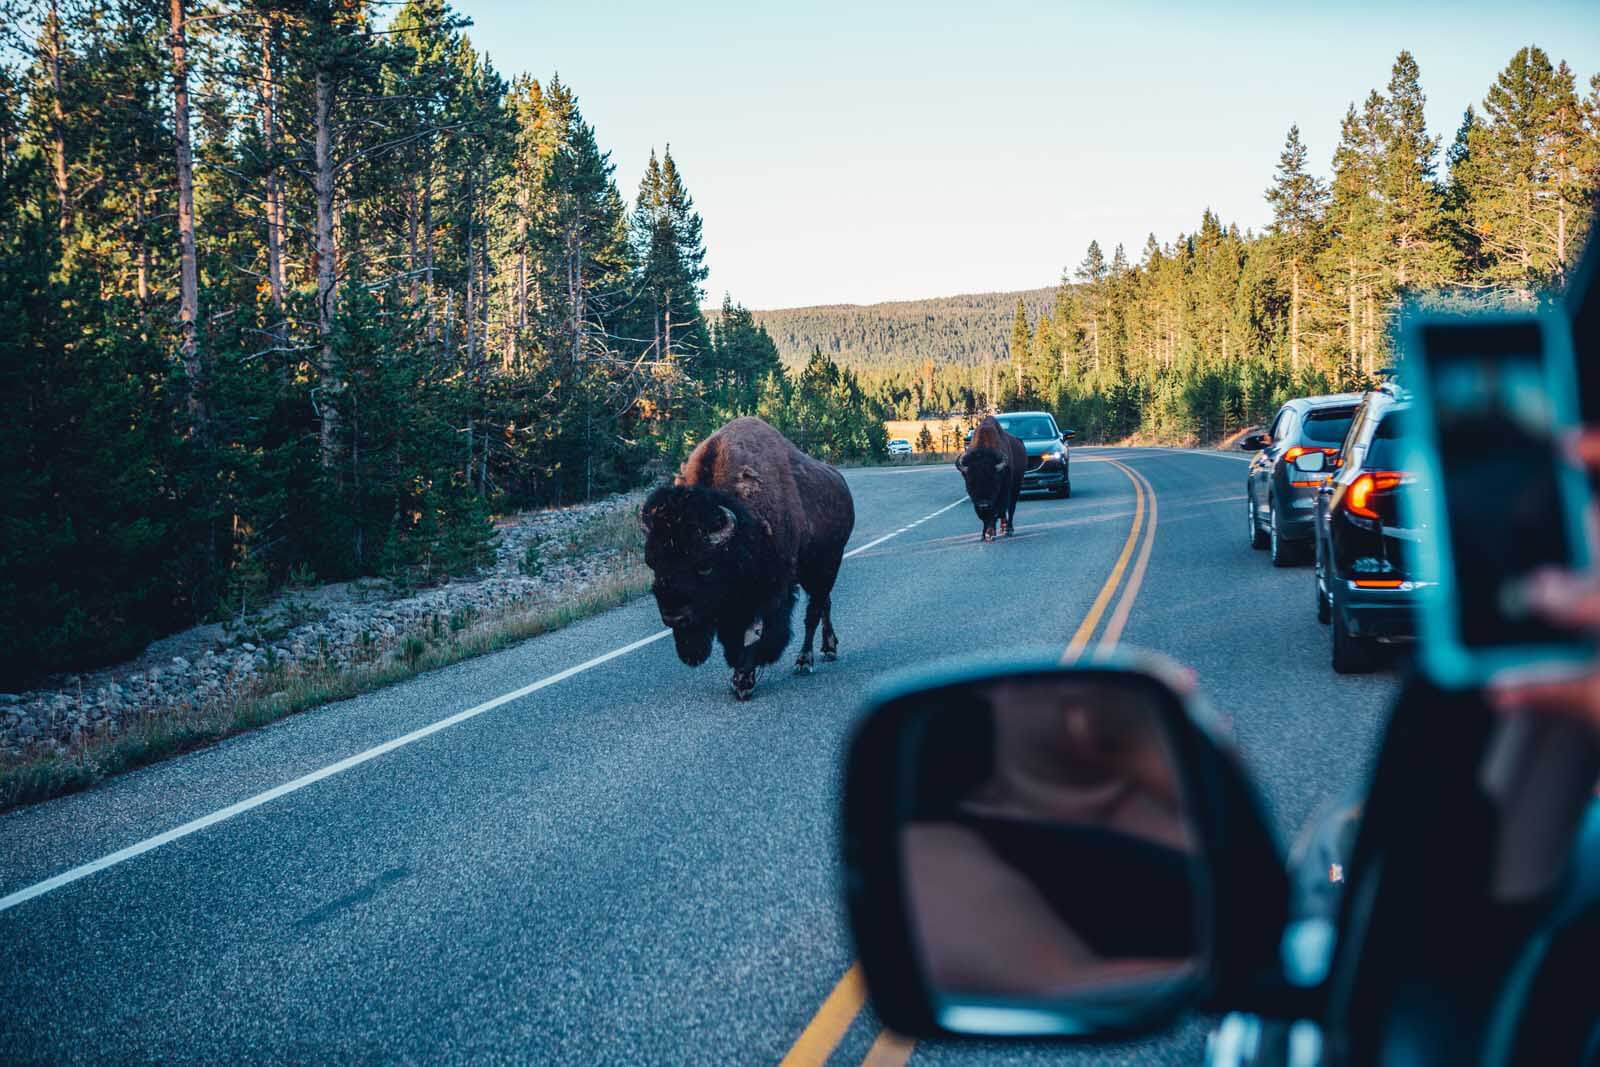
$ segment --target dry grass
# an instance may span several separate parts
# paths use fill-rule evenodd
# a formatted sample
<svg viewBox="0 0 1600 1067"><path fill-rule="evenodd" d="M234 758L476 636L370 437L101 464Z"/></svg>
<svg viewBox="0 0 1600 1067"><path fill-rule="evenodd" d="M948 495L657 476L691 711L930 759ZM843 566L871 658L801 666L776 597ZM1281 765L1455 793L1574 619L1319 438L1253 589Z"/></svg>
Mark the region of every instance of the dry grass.
<svg viewBox="0 0 1600 1067"><path fill-rule="evenodd" d="M565 554L573 556L603 550L621 553L618 566L609 574L562 602L516 607L477 619L456 632L437 627L404 636L391 651L373 661L344 668L329 666L270 672L246 690L209 705L162 708L124 725L121 734L90 739L70 755L35 757L0 765L0 812L87 788L109 776L185 752L317 706L371 692L426 672L500 650L632 601L647 591L652 577L643 563L642 541L632 509L619 509L581 527Z"/></svg>

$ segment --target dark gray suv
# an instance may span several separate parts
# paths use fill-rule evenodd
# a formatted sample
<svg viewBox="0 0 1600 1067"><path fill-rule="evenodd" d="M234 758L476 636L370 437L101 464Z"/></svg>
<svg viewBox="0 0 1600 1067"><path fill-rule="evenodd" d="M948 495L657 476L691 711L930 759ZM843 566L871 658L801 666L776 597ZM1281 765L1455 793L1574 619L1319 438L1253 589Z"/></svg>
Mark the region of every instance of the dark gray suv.
<svg viewBox="0 0 1600 1067"><path fill-rule="evenodd" d="M1253 548L1270 548L1272 562L1279 567L1308 561L1314 547L1317 493L1326 476L1318 471L1331 469L1363 395L1348 393L1288 400L1278 412L1266 433L1249 435L1240 441L1239 448L1258 453L1249 466L1246 489L1249 541ZM1322 465L1296 461L1313 452L1325 455Z"/></svg>

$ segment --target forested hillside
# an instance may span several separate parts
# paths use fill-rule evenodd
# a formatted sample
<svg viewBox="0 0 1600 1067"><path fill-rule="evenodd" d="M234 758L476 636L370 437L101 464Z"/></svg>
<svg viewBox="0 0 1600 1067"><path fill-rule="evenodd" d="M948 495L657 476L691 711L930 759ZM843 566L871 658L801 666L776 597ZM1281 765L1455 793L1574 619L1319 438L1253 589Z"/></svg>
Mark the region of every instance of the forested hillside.
<svg viewBox="0 0 1600 1067"><path fill-rule="evenodd" d="M1600 182L1600 74L1581 87L1573 70L1534 45L1518 49L1478 103L1467 108L1449 143L1425 127L1420 69L1408 51L1396 57L1388 84L1349 104L1325 180L1291 125L1275 173L1262 179L1274 219L1264 234L1247 233L1204 210L1194 231L1160 241L1154 233L1131 257L1120 245L1108 256L1097 242L1073 260L1049 315L1016 314L1008 350L1010 366L1000 403L1045 403L1092 439L1141 433L1162 439L1210 439L1265 417L1286 396L1362 385L1393 358L1390 329L1395 311L1406 296L1465 306L1529 306L1560 291L1586 240Z"/></svg>
<svg viewBox="0 0 1600 1067"><path fill-rule="evenodd" d="M931 359L938 363L974 367L1005 356L1016 303L1020 298L1033 318L1051 309L1055 296L1054 287L1019 292L975 294L864 305L825 305L753 312L756 321L767 329L786 364L798 365L816 349L852 368L880 368Z"/></svg>
<svg viewBox="0 0 1600 1067"><path fill-rule="evenodd" d="M757 410L825 458L881 451L882 422L857 380L824 358L785 376L770 338L731 302L714 330L700 313L706 254L695 204L670 152L624 146L650 162L640 187L626 196L572 86L496 71L443 0L206 0L0 0L0 389L7 401L0 427L0 689L56 669L90 666L137 652L151 637L201 619L244 614L276 583L380 575L406 585L474 569L487 560L491 512L585 498L662 477L692 443L733 414Z"/></svg>

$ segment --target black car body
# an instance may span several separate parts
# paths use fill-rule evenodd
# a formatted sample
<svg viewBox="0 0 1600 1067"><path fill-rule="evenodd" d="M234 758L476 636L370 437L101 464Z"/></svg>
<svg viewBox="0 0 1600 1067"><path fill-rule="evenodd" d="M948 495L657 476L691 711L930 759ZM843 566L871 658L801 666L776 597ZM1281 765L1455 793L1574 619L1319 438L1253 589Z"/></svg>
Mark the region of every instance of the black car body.
<svg viewBox="0 0 1600 1067"><path fill-rule="evenodd" d="M1317 496L1316 595L1318 618L1333 625L1333 668L1342 674L1370 670L1377 665L1379 643L1412 638L1416 633L1416 605L1424 584L1414 578L1411 547L1423 533L1410 526L1403 498L1417 489L1415 475L1402 469L1403 430L1409 405L1398 388L1386 385L1367 394L1347 433L1338 467Z"/></svg>
<svg viewBox="0 0 1600 1067"><path fill-rule="evenodd" d="M1327 455L1327 468L1331 470L1351 421L1362 399L1360 394L1348 393L1292 399L1278 411L1267 433L1250 435L1240 441L1240 448L1258 453L1249 466L1246 491L1249 539L1253 548L1270 548L1273 563L1284 567L1308 558L1316 533L1316 499L1324 476L1297 470L1295 460L1311 451Z"/></svg>
<svg viewBox="0 0 1600 1067"><path fill-rule="evenodd" d="M1071 496L1069 440L1074 431L1061 431L1050 412L1038 411L1000 413L996 417L1002 428L1023 441L1027 455L1027 467L1024 474L1023 491L1046 491L1063 498Z"/></svg>

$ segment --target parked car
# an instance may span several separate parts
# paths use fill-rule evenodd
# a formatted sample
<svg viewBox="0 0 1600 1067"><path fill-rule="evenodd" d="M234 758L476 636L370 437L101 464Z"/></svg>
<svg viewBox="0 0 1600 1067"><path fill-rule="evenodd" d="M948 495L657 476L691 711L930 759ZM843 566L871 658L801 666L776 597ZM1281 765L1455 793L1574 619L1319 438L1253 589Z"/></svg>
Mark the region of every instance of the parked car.
<svg viewBox="0 0 1600 1067"><path fill-rule="evenodd" d="M1405 514L1403 496L1415 490L1415 475L1400 468L1408 405L1400 388L1389 384L1368 393L1350 426L1337 471L1318 492L1316 518L1316 604L1318 619L1332 626L1332 665L1338 673L1355 673L1373 670L1381 658L1380 644L1410 639L1416 635L1415 605L1426 583L1414 579L1408 546L1418 540L1422 531L1411 528Z"/></svg>
<svg viewBox="0 0 1600 1067"><path fill-rule="evenodd" d="M1028 411L999 414L997 418L1002 428L1023 441L1028 457L1023 486L1023 492L1042 490L1062 498L1071 497L1070 462L1068 441L1076 431L1061 431L1050 412Z"/></svg>
<svg viewBox="0 0 1600 1067"><path fill-rule="evenodd" d="M913 447L910 441L905 439L890 439L887 444L887 453L892 456L899 455L910 455L913 451Z"/></svg>
<svg viewBox="0 0 1600 1067"><path fill-rule="evenodd" d="M1258 452L1248 468L1246 488L1249 542L1254 549L1270 548L1271 561L1278 566L1289 566L1309 559L1314 541L1316 498L1324 476L1297 468L1295 460L1313 453L1323 453L1330 469L1362 397L1357 392L1295 399L1284 404L1265 433L1248 435L1239 442L1240 449Z"/></svg>

